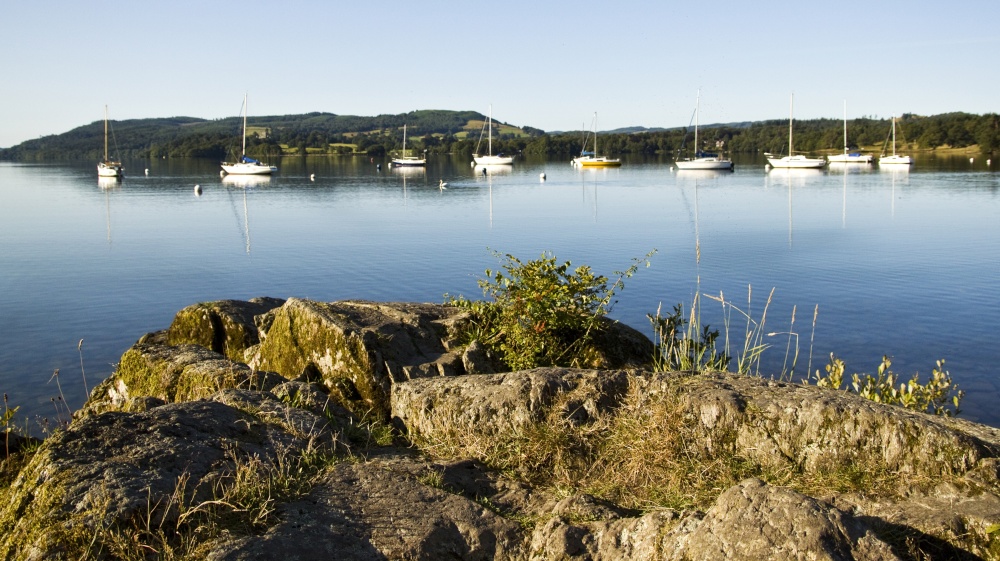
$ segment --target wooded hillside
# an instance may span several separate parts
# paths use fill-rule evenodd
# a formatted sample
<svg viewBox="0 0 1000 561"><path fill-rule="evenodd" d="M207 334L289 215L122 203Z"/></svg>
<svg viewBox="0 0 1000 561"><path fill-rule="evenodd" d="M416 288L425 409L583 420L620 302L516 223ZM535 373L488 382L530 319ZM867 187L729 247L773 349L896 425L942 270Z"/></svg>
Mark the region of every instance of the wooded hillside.
<svg viewBox="0 0 1000 561"><path fill-rule="evenodd" d="M381 157L402 149L402 126L407 125L407 150L419 152L471 155L477 148L486 116L472 111L421 110L404 114L369 117L315 113L297 115L252 117L248 125L247 153L256 157L272 157L277 155L350 153ZM117 158L203 157L223 159L238 156L242 121L239 117L211 120L183 117L111 121L111 156ZM994 154L1000 147L1000 117L996 114L977 115L958 112L925 117L906 113L897 119L897 144L906 149L966 148L977 145L983 154ZM788 124L784 119L760 122L701 126L699 137L703 150L733 153L787 152ZM67 132L35 139L0 151L0 160L35 161L101 158L103 149L103 121L96 121ZM516 127L494 120L494 152L556 157L577 155L586 143L591 149L594 141L582 132L549 133L527 126ZM687 155L693 152L693 131L682 128L651 130L600 133L600 150L607 154ZM843 122L838 119L795 120L795 150L800 153L843 149ZM890 120L864 117L848 121L850 145L879 151L889 137Z"/></svg>

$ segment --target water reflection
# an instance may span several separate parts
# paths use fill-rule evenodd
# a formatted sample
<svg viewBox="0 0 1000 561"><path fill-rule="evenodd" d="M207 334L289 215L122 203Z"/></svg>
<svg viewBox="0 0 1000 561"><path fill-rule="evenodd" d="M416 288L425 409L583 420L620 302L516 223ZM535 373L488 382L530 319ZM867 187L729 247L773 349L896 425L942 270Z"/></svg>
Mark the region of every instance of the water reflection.
<svg viewBox="0 0 1000 561"><path fill-rule="evenodd" d="M272 180L270 175L226 175L221 178L222 185L245 188L249 188L269 185Z"/></svg>
<svg viewBox="0 0 1000 561"><path fill-rule="evenodd" d="M512 174L513 166L509 165L497 165L474 165L473 170L475 175L487 176L506 175L508 176Z"/></svg>

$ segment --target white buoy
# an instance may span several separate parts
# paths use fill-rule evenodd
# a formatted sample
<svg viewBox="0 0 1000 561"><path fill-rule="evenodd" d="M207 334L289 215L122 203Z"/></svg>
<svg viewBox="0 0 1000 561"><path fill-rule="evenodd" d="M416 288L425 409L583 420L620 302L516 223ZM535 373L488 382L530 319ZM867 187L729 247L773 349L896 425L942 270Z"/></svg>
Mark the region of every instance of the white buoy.
<svg viewBox="0 0 1000 561"><path fill-rule="evenodd" d="M202 189L200 185L196 184L194 187L194 191L197 196L200 196L202 193Z"/></svg>
<svg viewBox="0 0 1000 561"><path fill-rule="evenodd" d="M147 176L149 175L149 171L148 168L145 168L144 172Z"/></svg>
<svg viewBox="0 0 1000 561"><path fill-rule="evenodd" d="M989 166L991 165L991 159L987 159L986 161L986 165Z"/></svg>
<svg viewBox="0 0 1000 561"><path fill-rule="evenodd" d="M971 158L969 159L970 163L974 163L974 158Z"/></svg>
<svg viewBox="0 0 1000 561"><path fill-rule="evenodd" d="M225 175L225 171L221 169L219 173L220 177L224 177Z"/></svg>
<svg viewBox="0 0 1000 561"><path fill-rule="evenodd" d="M310 176L310 180L313 181L315 180L315 174L311 174Z"/></svg>
<svg viewBox="0 0 1000 561"><path fill-rule="evenodd" d="M541 174L540 172L540 178L543 182L546 178L546 175L543 171Z"/></svg>
<svg viewBox="0 0 1000 561"><path fill-rule="evenodd" d="M674 171L674 166L670 166L669 170L672 171Z"/></svg>

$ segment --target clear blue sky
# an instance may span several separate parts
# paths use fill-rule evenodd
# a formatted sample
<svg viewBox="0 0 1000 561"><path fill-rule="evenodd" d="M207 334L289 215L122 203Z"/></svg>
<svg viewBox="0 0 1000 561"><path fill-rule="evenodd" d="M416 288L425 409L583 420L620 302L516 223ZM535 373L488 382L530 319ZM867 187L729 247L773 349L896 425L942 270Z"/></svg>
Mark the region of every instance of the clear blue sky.
<svg viewBox="0 0 1000 561"><path fill-rule="evenodd" d="M1000 112L1000 3L995 0L832 2L629 1L551 0L365 2L288 0L137 2L5 0L0 35L4 79L0 80L0 148L101 120L107 104L112 119L188 116L211 119L237 115L247 91L251 116L321 112L366 116L422 109L475 110L485 113L492 102L495 119L550 130L577 130L597 112L600 130L631 126L685 126L690 120L699 87L702 91L702 123L787 118L790 93L795 92L795 118L841 117L845 99L849 117L914 113L927 115L955 111L975 113Z"/></svg>

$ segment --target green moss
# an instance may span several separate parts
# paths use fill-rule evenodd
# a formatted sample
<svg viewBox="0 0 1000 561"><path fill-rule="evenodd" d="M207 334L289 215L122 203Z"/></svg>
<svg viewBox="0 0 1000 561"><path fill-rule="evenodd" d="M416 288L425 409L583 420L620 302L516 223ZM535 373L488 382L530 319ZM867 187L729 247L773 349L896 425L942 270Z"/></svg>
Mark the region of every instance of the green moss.
<svg viewBox="0 0 1000 561"><path fill-rule="evenodd" d="M277 314L266 339L260 348L261 368L274 371L289 378L296 378L305 374L307 378L314 378L329 390L333 398L346 408L359 415L375 409L383 414L388 413L388 394L378 381L366 349L362 334L355 332L344 333L324 320L321 314L286 306Z"/></svg>
<svg viewBox="0 0 1000 561"><path fill-rule="evenodd" d="M173 380L169 377L162 376L140 349L133 347L126 351L122 356L115 374L125 385L129 390L130 397L137 397L142 396L155 397L168 401L172 401L173 392Z"/></svg>

